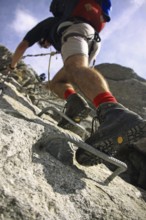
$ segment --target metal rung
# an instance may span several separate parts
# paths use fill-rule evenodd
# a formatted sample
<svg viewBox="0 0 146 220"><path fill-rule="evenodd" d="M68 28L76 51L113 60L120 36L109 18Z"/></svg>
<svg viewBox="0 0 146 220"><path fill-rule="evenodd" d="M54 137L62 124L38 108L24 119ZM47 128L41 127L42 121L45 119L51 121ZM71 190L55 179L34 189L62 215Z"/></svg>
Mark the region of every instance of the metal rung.
<svg viewBox="0 0 146 220"><path fill-rule="evenodd" d="M57 108L53 106L51 106L44 108L38 115L39 117L43 115L45 113L50 110L56 111L60 116L64 118L68 121L70 122L70 124L74 125L76 127L81 130L84 135L86 134L84 133L87 133L85 129L85 128L80 125L76 123L67 116Z"/></svg>
<svg viewBox="0 0 146 220"><path fill-rule="evenodd" d="M102 152L87 144L79 137L76 135L71 135L71 133L65 132L64 133L58 134L51 134L48 138L47 140L50 141L57 139L62 139L75 144L79 147L83 149L100 158L112 164L117 166L117 168L104 182L105 185L108 185L115 177L124 172L127 170L127 165L123 162Z"/></svg>
<svg viewBox="0 0 146 220"><path fill-rule="evenodd" d="M48 138L49 141L57 139L62 139L75 144L79 147L102 159L112 164L117 166L117 168L104 182L104 184L108 185L115 177L124 172L127 170L127 165L123 162L100 151L89 145L82 140L79 136L75 135L71 135L71 133L70 133L66 131L66 132L59 134L51 134ZM46 112L50 110L56 111L56 112L67 120L72 124L80 129L85 132L85 129L81 126L77 124L69 118L57 108L53 106L51 106L43 109L38 115L39 116L40 116Z"/></svg>

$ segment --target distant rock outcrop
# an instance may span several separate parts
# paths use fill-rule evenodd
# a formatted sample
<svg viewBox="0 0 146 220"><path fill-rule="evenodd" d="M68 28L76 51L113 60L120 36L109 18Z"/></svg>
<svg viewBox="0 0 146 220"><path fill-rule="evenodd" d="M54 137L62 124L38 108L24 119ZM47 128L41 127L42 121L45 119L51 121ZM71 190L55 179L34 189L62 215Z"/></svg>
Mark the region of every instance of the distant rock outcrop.
<svg viewBox="0 0 146 220"><path fill-rule="evenodd" d="M33 70L29 68L21 61L18 65L18 70L11 72L7 78L8 71L7 67L11 57L11 53L3 46L0 46L0 151L0 219L5 220L79 220L94 220L98 219L111 220L146 220L146 165L145 156L133 150L126 152L125 158L120 158L128 163L129 170L120 177L117 177L107 186L103 184L104 180L110 175L113 168L102 164L87 168L80 166L74 159L74 152L76 148L73 144L57 139L53 141L47 141L49 137L57 134L62 135L68 132L58 127L57 122L59 116L51 111L44 114L40 117L38 115L43 108L54 105L63 110L64 102L48 91L43 87L38 76ZM120 102L145 117L146 101L145 97L146 87L146 81L134 73L131 69L114 64L102 64L95 67L100 70L107 79L111 87L112 91ZM82 123L87 130L91 131L91 117ZM63 149L66 153L62 159L61 152ZM81 138L70 131L69 133L77 138Z"/></svg>
<svg viewBox="0 0 146 220"><path fill-rule="evenodd" d="M102 74L107 80L111 89L111 90L116 97L118 101L130 109L141 115L142 117L146 118L146 80L140 77L130 68L124 67L117 64L101 64L95 67L102 73Z"/></svg>

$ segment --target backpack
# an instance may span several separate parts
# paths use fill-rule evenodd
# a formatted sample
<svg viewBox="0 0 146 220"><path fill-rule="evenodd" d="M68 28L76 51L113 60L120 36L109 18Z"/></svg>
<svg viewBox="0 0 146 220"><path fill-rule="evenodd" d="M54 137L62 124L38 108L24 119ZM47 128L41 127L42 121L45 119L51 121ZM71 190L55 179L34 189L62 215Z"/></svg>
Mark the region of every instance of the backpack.
<svg viewBox="0 0 146 220"><path fill-rule="evenodd" d="M60 17L66 19L70 17L73 11L79 2L79 1L83 1L81 0L52 0L50 7L50 12L52 12L52 14L56 17ZM106 21L106 22L110 21L111 5L111 0L95 0L95 2L96 2L101 6L104 17ZM89 1L90 3L90 0Z"/></svg>

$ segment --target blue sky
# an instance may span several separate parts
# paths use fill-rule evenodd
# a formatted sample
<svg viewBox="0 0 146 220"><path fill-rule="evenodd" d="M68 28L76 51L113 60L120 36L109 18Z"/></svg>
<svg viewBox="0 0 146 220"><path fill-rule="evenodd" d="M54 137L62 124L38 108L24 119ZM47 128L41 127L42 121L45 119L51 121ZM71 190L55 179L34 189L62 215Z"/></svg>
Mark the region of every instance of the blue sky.
<svg viewBox="0 0 146 220"><path fill-rule="evenodd" d="M102 43L101 50L96 60L96 64L107 63L115 63L132 68L136 73L146 79L146 0L112 0L113 8L112 14L112 18L111 22L107 24L105 28L101 33ZM4 45L13 53L18 44L22 39L26 33L28 31L35 25L42 20L46 18L51 15L49 11L49 6L51 1L47 0L35 1L37 0L0 0L0 28L1 32L0 37L0 44ZM42 57L26 58L24 61L32 67L39 74L44 72L47 74L48 70L48 66L49 56L40 56ZM50 73L51 71L51 77L53 77L54 73L62 67L62 61L60 55L52 57ZM25 55L30 54L36 54L47 53L51 50L40 49L37 44L33 46L26 51ZM52 52L55 49L51 48Z"/></svg>

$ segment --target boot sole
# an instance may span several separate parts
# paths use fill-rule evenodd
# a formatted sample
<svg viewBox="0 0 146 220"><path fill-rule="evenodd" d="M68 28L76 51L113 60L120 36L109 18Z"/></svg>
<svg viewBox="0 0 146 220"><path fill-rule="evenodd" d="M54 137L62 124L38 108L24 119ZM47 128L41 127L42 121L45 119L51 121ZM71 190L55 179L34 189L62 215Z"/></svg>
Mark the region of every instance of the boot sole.
<svg viewBox="0 0 146 220"><path fill-rule="evenodd" d="M146 121L142 121L142 122L132 128L127 131L129 132L126 132L125 136L125 138L126 136L125 141L123 137L123 141L122 145L134 145L137 149L142 150L142 152L146 153ZM120 143L118 143L119 145L120 147ZM118 138L117 141L119 140Z"/></svg>
<svg viewBox="0 0 146 220"><path fill-rule="evenodd" d="M89 144L95 148L109 155L114 157L119 151L121 149L125 147L132 146L141 151L144 153L146 153L146 121L143 121L138 124L134 126L127 131L123 132L121 132L121 135L119 135L96 144L88 143ZM91 166L96 165L99 163L103 162L101 159L96 157L92 155L88 152L85 151L81 149L79 150L76 160L77 158L78 163L84 166Z"/></svg>
<svg viewBox="0 0 146 220"><path fill-rule="evenodd" d="M146 121L143 121L138 124L134 126L127 131L125 131L121 132L121 134L112 138L110 138L104 141L97 144L93 145L94 148L97 148L104 152L109 154L113 156L114 155L117 153L120 148L126 145L132 146L131 145L137 146L138 145L140 149L140 144L143 144L145 139L146 139ZM146 147L146 141L145 143L145 149Z"/></svg>

